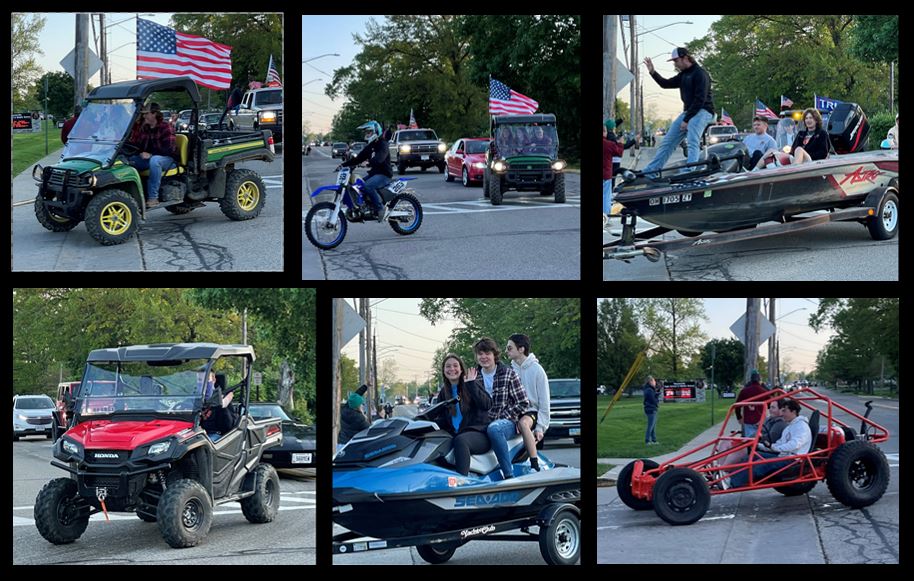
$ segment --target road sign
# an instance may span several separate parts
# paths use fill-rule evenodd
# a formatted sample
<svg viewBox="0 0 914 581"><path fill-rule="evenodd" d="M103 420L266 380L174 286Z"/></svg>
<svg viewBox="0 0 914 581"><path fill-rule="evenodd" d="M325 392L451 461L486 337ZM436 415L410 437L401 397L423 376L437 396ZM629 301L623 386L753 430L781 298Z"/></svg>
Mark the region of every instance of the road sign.
<svg viewBox="0 0 914 581"><path fill-rule="evenodd" d="M759 311L757 311L758 318L759 338L759 346L773 335L775 331L775 326ZM745 346L746 343L745 333L746 323L745 312L730 328L730 329Z"/></svg>
<svg viewBox="0 0 914 581"><path fill-rule="evenodd" d="M366 323L364 319L345 301L343 301L343 324L341 342L341 347L344 346L351 340L365 327Z"/></svg>
<svg viewBox="0 0 914 581"><path fill-rule="evenodd" d="M255 385L262 385L262 372L254 372L252 378L254 386Z"/></svg>
<svg viewBox="0 0 914 581"><path fill-rule="evenodd" d="M60 64L69 75L75 79L76 77L76 66L75 62L76 52L75 48L60 61ZM101 69L102 63L98 57L91 51L93 50L87 48L88 68L88 73L87 80L93 76Z"/></svg>
<svg viewBox="0 0 914 581"><path fill-rule="evenodd" d="M616 75L616 86L612 93L614 96L623 89L634 79L633 73L617 58L615 57ZM604 68L603 73L605 79L609 79L611 75L610 67L610 63L604 60Z"/></svg>

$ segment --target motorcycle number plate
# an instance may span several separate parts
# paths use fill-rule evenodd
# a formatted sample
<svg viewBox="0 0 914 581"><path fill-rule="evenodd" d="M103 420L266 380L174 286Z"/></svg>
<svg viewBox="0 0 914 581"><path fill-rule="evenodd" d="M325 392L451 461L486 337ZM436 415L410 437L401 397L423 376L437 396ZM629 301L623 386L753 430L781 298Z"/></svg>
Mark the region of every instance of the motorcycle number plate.
<svg viewBox="0 0 914 581"><path fill-rule="evenodd" d="M422 155L421 158L422 161L426 161L429 160L429 155Z"/></svg>
<svg viewBox="0 0 914 581"><path fill-rule="evenodd" d="M404 190L406 186L406 182L398 180L390 185L388 189L395 194L397 194Z"/></svg>
<svg viewBox="0 0 914 581"><path fill-rule="evenodd" d="M349 168L344 168L339 171L337 181L337 185L344 185L348 182L349 178L350 172Z"/></svg>

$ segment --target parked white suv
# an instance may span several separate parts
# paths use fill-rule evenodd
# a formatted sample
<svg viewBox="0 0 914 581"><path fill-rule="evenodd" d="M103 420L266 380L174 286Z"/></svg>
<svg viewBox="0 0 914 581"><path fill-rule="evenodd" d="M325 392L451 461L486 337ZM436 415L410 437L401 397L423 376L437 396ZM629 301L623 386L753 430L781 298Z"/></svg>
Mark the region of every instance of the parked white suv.
<svg viewBox="0 0 914 581"><path fill-rule="evenodd" d="M13 441L17 441L21 437L34 434L45 435L48 439L52 438L54 419L53 415L56 410L55 402L46 395L15 395L13 399Z"/></svg>

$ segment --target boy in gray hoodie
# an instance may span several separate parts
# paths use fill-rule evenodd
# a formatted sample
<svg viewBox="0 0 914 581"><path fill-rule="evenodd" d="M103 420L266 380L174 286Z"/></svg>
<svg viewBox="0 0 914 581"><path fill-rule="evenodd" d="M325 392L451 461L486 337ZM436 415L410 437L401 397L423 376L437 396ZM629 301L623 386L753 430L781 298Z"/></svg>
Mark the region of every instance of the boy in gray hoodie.
<svg viewBox="0 0 914 581"><path fill-rule="evenodd" d="M529 402L527 409L518 421L518 429L522 436L530 459L531 467L535 470L540 471L536 446L538 442L542 440L549 425L550 417L550 397L548 377L534 354L530 353L530 342L528 336L521 334L510 335L505 352L512 361L512 366L527 394Z"/></svg>

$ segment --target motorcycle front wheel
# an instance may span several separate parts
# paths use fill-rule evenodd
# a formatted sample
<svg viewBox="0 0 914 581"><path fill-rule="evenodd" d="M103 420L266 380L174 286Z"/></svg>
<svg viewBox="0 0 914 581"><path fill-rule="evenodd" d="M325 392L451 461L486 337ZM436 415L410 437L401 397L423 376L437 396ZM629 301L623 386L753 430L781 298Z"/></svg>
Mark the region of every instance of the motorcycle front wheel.
<svg viewBox="0 0 914 581"><path fill-rule="evenodd" d="M330 223L335 207L332 202L321 202L314 205L306 215L304 227L307 238L313 245L320 249L327 250L335 248L342 242L346 235L348 224L342 210L338 214L336 226Z"/></svg>
<svg viewBox="0 0 914 581"><path fill-rule="evenodd" d="M397 233L401 235L409 235L415 233L421 225L423 216L422 208L418 199L410 193L402 193L397 195L389 202L390 210L390 214L388 221L392 229Z"/></svg>

